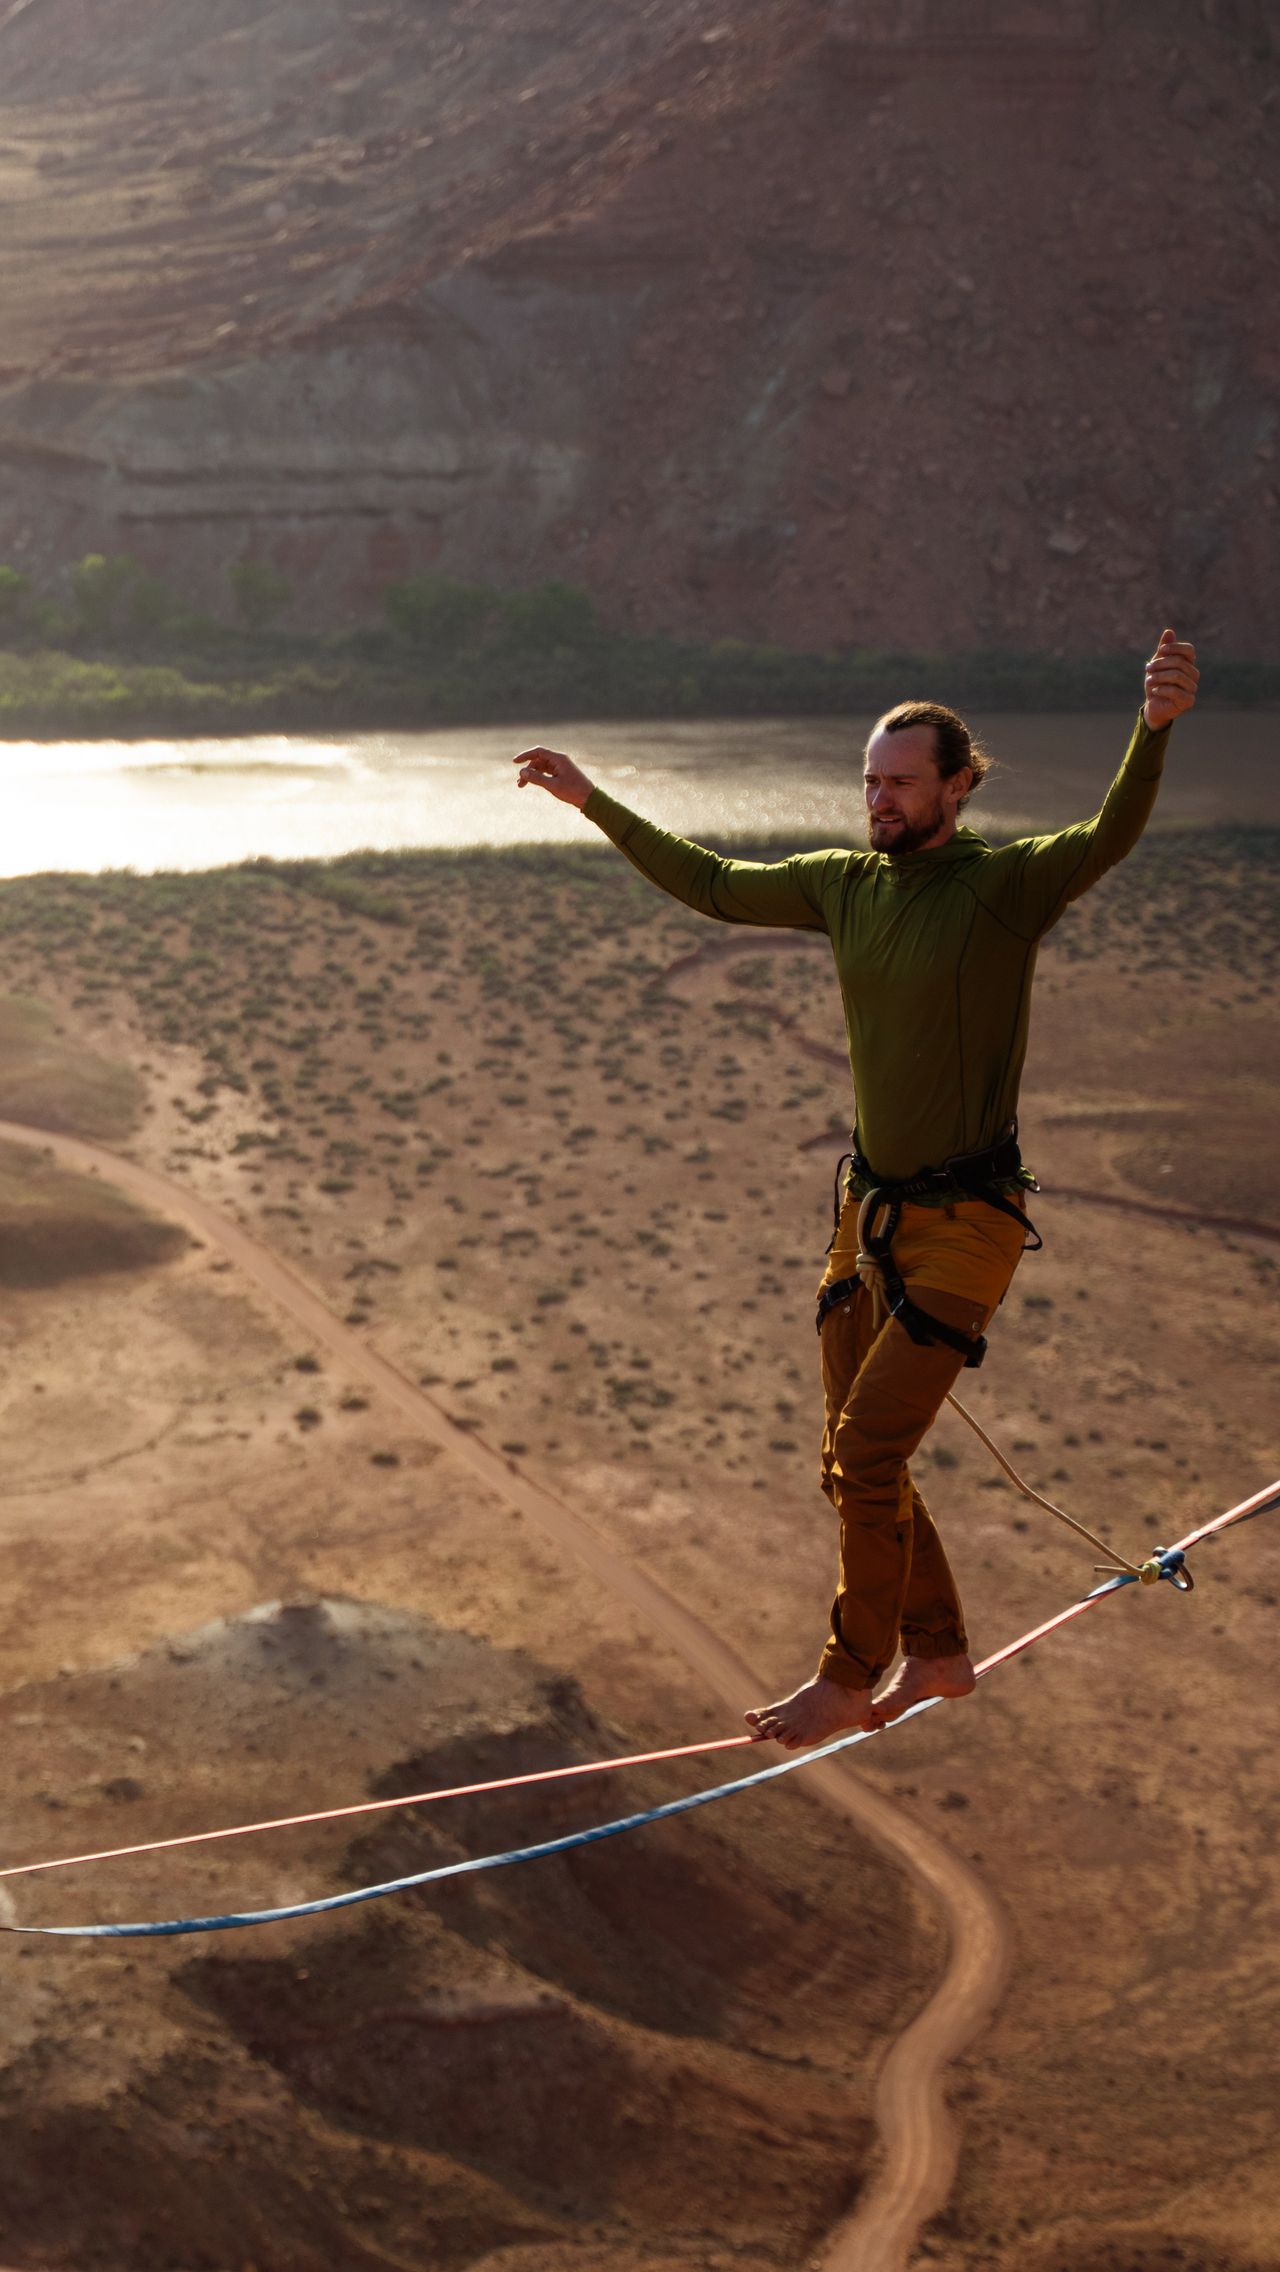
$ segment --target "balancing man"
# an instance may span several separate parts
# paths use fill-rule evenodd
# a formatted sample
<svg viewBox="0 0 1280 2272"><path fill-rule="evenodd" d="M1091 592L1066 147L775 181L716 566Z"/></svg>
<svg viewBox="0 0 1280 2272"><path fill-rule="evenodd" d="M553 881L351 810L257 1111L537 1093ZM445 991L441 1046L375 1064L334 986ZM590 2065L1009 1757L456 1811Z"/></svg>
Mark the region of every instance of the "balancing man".
<svg viewBox="0 0 1280 2272"><path fill-rule="evenodd" d="M964 1366L982 1361L984 1329L1004 1296L1028 1237L1016 1115L1037 946L1068 906L1134 847L1154 807L1170 725L1196 701L1195 649L1165 630L1144 674L1144 703L1122 765L1098 815L1076 827L992 849L959 816L990 764L955 713L939 704L906 701L882 716L866 745L864 783L870 851L824 850L765 865L728 859L657 829L601 790L563 753L535 747L515 758L519 778L584 811L646 877L697 911L727 922L827 932L842 990L857 1101L852 1168L818 1301L825 1411L821 1485L840 1517L839 1576L829 1635L816 1674L788 1698L746 1713L753 1734L794 1748L888 1721L927 1696L961 1697L975 1686L959 1597L942 1543L907 1466ZM889 1687L874 1694L900 1647L904 1660Z"/></svg>

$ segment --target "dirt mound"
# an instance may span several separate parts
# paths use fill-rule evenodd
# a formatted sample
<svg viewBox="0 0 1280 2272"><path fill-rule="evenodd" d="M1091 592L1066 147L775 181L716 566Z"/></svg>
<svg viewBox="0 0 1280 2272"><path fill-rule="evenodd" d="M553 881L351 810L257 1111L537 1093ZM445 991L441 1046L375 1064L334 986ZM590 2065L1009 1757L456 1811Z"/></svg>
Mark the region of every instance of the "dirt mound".
<svg viewBox="0 0 1280 2272"><path fill-rule="evenodd" d="M107 1273L136 1271L176 1258L190 1243L185 1231L143 1213L117 1191L93 1177L75 1175L23 1146L0 1142L0 1285L29 1288L48 1287Z"/></svg>
<svg viewBox="0 0 1280 2272"><path fill-rule="evenodd" d="M144 1099L144 1082L133 1066L105 1056L69 1036L47 1004L25 996L0 997L0 1118L111 1142L130 1135L137 1126Z"/></svg>
<svg viewBox="0 0 1280 2272"><path fill-rule="evenodd" d="M0 2243L10 2263L69 2260L138 2271L281 2261L307 2272L401 2261L469 2265L518 2243L551 2250L545 2262L696 2262L708 2231L750 2267L793 2265L847 2206L872 2134L848 2053L860 1997L853 1989L845 2040L813 2057L829 2019L828 1973L850 1886L823 1891L814 1840L831 1834L801 1797L784 1792L762 1840L759 1819L660 1826L626 1842L251 1938L109 1947L7 1942L4 1960L18 1974L0 2090L0 2150L16 2177L0 2206ZM24 1692L5 1707L18 1842L48 1845L51 1804L61 1844L116 1843L333 1795L339 1762L363 1758L373 1789L387 1793L599 1755L626 1741L594 1720L571 1685L521 1658L404 1613L337 1600L261 1607L97 1675ZM283 1900L384 1877L629 1809L681 1786L670 1771L614 1775L608 1788L573 1786L379 1818L352 1840L349 1824L122 1863L95 1873L13 1882L22 1914L43 1921ZM863 1863L850 1861L875 1930L841 1960L874 2005L890 1905ZM405 1729L431 1725L441 1740L399 1758ZM56 1982L57 2027L44 2015Z"/></svg>
<svg viewBox="0 0 1280 2272"><path fill-rule="evenodd" d="M1121 2238L1059 2245L1045 2254L1027 2254L1028 2272L1077 2272L1275 2272L1276 2256L1260 2257L1220 2246L1219 2242L1188 2234L1183 2227L1171 2228L1164 2234L1149 2231Z"/></svg>

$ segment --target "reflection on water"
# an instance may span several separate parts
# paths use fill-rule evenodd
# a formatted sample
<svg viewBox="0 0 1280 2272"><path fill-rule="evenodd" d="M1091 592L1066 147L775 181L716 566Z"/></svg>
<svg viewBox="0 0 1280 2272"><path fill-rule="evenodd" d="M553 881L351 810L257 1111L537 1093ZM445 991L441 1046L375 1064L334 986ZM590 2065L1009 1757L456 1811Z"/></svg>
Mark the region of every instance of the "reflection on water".
<svg viewBox="0 0 1280 2272"><path fill-rule="evenodd" d="M0 744L4 821L0 873L13 875L50 870L205 868L252 857L324 857L355 850L594 840L580 816L536 789L516 790L510 757L535 741L571 750L603 786L659 823L700 839L815 835L838 845L860 843L860 757L871 719L470 727L432 733L277 736L183 742ZM1130 716L975 716L972 722L1001 761L981 800L984 823L999 833L1064 825L1095 810L1128 740ZM1273 713L1201 713L1178 729L1159 816L1164 825L1280 821Z"/></svg>

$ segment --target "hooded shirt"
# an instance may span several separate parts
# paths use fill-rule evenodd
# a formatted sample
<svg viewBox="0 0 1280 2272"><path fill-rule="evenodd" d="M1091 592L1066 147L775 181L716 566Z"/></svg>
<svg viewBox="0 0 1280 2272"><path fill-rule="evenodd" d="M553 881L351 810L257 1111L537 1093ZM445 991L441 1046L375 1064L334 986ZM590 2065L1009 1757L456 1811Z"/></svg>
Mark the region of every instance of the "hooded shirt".
<svg viewBox="0 0 1280 2272"><path fill-rule="evenodd" d="M827 933L842 993L856 1103L856 1141L880 1177L904 1181L955 1156L992 1147L1014 1122L1028 1033L1030 994L1039 943L1066 909L1136 845L1154 806L1170 729L1153 733L1140 715L1124 759L1099 813L1074 827L993 848L967 825L939 847L903 854L830 848L764 864L726 858L656 827L595 786L583 810L644 876L696 911L725 922Z"/></svg>

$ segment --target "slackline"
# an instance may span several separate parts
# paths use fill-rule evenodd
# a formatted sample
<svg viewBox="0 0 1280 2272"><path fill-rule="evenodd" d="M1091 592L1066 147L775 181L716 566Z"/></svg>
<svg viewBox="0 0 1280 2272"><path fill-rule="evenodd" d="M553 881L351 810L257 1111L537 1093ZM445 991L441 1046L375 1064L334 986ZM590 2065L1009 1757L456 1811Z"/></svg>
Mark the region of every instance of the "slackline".
<svg viewBox="0 0 1280 2272"><path fill-rule="evenodd" d="M338 1911L435 1883L544 1858L582 1848L759 1787L821 1759L831 1757L922 1714L943 1699L925 1698L881 1729L857 1730L740 1778L552 1840L477 1857L307 1902L253 1911L166 1920L63 1926L0 1923L0 1931L44 1937L88 1939L126 1939L171 1937L275 1923ZM1171 1548L1156 1551L1143 1574L1121 1572L984 1660L974 1669L980 1679L1107 1597L1137 1583L1166 1579L1181 1593L1193 1590L1184 1557L1192 1548L1225 1529L1280 1505L1279 1480L1190 1533ZM734 1738L715 1746L684 1747L686 1751L722 1748L754 1739Z"/></svg>

